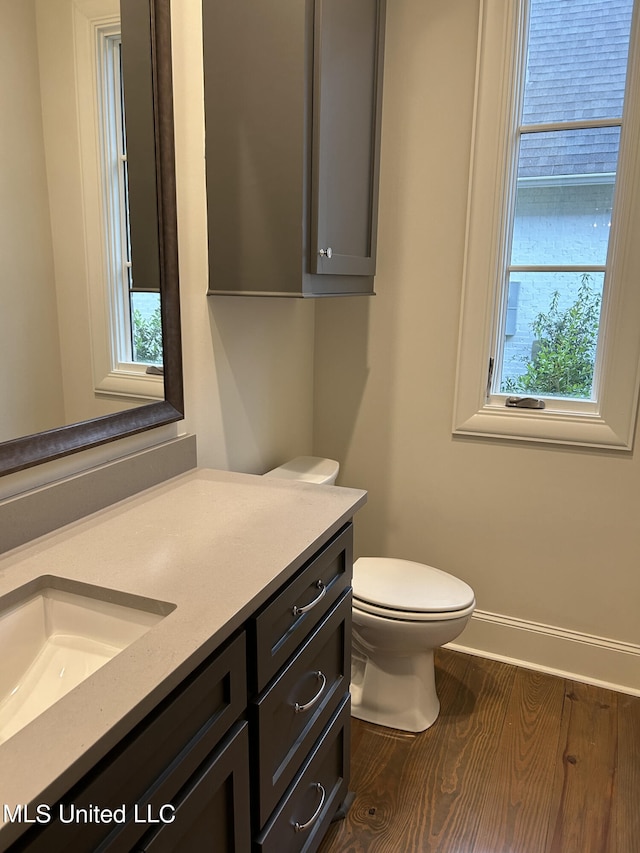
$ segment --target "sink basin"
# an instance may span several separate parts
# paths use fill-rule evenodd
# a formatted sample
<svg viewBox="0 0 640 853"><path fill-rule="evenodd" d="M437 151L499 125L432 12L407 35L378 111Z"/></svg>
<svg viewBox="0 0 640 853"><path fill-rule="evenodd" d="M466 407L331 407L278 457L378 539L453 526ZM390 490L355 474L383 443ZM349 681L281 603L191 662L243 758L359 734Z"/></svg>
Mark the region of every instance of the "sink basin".
<svg viewBox="0 0 640 853"><path fill-rule="evenodd" d="M6 740L148 631L175 607L170 604L46 575L4 597L0 602L0 647L2 651L0 670L0 743Z"/></svg>

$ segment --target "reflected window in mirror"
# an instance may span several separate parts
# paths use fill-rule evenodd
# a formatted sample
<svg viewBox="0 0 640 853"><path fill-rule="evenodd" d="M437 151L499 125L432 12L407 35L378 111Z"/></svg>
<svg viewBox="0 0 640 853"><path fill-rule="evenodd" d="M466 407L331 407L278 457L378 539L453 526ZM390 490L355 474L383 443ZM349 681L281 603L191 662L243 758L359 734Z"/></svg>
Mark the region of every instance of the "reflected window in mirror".
<svg viewBox="0 0 640 853"><path fill-rule="evenodd" d="M122 72L122 40L119 26L105 26L98 29L99 46L97 76L102 172L102 189L105 207L108 212L104 226L105 254L109 261L106 277L106 301L112 358L111 370L161 375L163 362L159 288L138 288L134 279L131 252L128 169L127 164L126 129Z"/></svg>
<svg viewBox="0 0 640 853"><path fill-rule="evenodd" d="M92 158L97 150L99 162L97 168L83 165L83 174L97 177L97 186L85 179L85 227L88 243L98 246L102 269L95 263L94 274L90 277L91 333L94 385L97 394L147 399L162 398L164 394L160 292L157 281L151 287L138 284L132 257L129 197L129 185L121 29L119 14L105 16L103 7L101 15L89 19L89 28L84 21L81 35L93 43L83 45L79 37L75 43L80 45L77 59L79 80L91 81L94 97L85 96L85 104L93 104L93 110L79 110L84 160ZM82 66L90 58L90 67Z"/></svg>

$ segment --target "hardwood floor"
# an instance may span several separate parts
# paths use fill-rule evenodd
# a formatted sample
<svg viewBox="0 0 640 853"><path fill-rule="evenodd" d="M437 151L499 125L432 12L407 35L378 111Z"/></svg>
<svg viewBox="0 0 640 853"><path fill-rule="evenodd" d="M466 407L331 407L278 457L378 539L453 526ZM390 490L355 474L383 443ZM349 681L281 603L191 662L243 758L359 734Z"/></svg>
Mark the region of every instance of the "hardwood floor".
<svg viewBox="0 0 640 853"><path fill-rule="evenodd" d="M319 853L404 853L427 851L442 853L637 853L640 849L640 698L443 649L436 656L436 676L442 711L433 728L416 735L383 728L352 719L352 789L357 796L346 819L332 825Z"/></svg>

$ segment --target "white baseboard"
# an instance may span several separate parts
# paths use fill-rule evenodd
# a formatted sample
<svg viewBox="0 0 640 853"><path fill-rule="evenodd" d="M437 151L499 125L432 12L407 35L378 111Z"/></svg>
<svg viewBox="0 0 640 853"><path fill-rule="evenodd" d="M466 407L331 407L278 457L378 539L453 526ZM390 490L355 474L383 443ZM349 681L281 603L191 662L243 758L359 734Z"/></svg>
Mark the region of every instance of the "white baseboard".
<svg viewBox="0 0 640 853"><path fill-rule="evenodd" d="M633 695L640 696L640 645L618 641L483 611L476 610L469 624L457 642L447 644L448 648L536 670Z"/></svg>

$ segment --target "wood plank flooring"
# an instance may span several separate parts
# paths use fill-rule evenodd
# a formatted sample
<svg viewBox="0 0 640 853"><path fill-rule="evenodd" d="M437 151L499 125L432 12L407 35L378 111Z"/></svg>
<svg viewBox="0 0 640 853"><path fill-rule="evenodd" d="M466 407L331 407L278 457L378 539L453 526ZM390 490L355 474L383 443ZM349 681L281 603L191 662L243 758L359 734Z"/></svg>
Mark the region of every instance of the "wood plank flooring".
<svg viewBox="0 0 640 853"><path fill-rule="evenodd" d="M346 820L334 823L320 848L320 853L544 853L638 853L640 849L640 698L443 649L436 656L436 678L442 713L432 728L418 735L385 729L353 719L351 789L357 795Z"/></svg>

